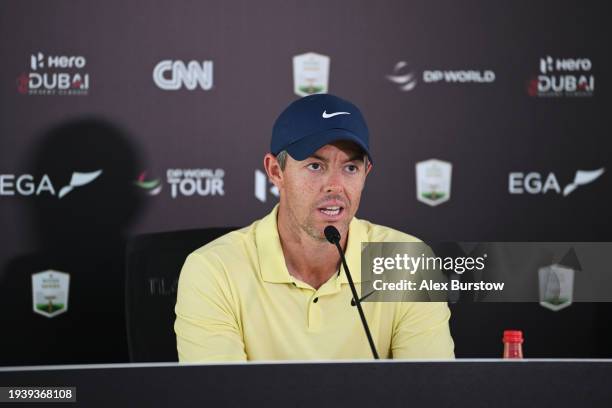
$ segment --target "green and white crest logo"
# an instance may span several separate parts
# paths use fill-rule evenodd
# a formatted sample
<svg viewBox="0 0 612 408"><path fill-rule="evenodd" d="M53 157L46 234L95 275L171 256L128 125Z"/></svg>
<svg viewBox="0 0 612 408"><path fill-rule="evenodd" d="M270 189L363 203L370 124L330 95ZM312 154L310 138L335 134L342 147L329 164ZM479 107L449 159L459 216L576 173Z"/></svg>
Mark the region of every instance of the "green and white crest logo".
<svg viewBox="0 0 612 408"><path fill-rule="evenodd" d="M416 172L417 200L422 202L431 206L436 206L450 199L451 187L452 164L438 159L432 159L420 162L416 164Z"/></svg>
<svg viewBox="0 0 612 408"><path fill-rule="evenodd" d="M574 270L570 268L556 264L538 269L539 282L540 305L553 311L558 311L572 304L573 297L574 275Z"/></svg>
<svg viewBox="0 0 612 408"><path fill-rule="evenodd" d="M53 270L47 270L32 275L33 312L52 318L67 311L68 307L69 282L70 278L69 274Z"/></svg>
<svg viewBox="0 0 612 408"><path fill-rule="evenodd" d="M328 85L330 57L311 52L299 55L293 57L294 92L298 95L302 97L313 94L328 92Z"/></svg>

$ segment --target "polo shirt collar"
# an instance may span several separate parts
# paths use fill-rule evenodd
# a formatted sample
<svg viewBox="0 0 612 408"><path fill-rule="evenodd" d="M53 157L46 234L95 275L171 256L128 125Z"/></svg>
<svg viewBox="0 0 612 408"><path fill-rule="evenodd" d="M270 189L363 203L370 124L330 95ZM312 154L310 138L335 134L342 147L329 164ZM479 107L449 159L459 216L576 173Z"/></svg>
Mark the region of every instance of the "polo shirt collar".
<svg viewBox="0 0 612 408"><path fill-rule="evenodd" d="M269 214L260 220L255 232L255 236L261 276L264 281L272 283L292 283L294 280L289 273L286 266L279 235L277 225L278 203ZM346 253L345 256L354 282L361 282L361 242L367 242L367 233L362 222L354 217L349 226L349 233ZM349 283L343 268L339 278L340 283Z"/></svg>
<svg viewBox="0 0 612 408"><path fill-rule="evenodd" d="M293 282L286 266L278 232L277 225L278 203L269 214L260 220L255 232L258 257L261 275L264 281L272 283L289 283Z"/></svg>

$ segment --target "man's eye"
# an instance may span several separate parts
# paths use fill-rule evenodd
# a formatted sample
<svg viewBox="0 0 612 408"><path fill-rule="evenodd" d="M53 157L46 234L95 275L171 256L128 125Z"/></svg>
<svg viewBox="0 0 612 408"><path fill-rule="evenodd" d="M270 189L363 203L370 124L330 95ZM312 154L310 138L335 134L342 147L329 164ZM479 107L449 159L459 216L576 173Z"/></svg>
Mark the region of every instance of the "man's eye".
<svg viewBox="0 0 612 408"><path fill-rule="evenodd" d="M345 168L351 173L354 173L358 171L358 167L354 165L349 165Z"/></svg>
<svg viewBox="0 0 612 408"><path fill-rule="evenodd" d="M307 166L307 168L308 168L312 170L319 170L321 167L319 163L312 163Z"/></svg>

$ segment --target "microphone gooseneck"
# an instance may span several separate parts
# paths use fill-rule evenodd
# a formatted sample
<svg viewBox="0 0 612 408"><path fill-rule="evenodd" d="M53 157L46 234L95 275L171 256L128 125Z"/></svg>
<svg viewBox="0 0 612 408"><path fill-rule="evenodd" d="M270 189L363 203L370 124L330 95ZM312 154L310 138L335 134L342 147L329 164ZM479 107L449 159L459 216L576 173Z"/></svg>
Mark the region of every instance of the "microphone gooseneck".
<svg viewBox="0 0 612 408"><path fill-rule="evenodd" d="M356 289L345 258L344 253L340 245L340 240L341 236L338 230L333 226L329 225L324 230L324 235L329 242L335 245L339 252L342 264L344 268L353 297L351 304L354 302L357 307L361 320L363 326L374 358L379 359L365 315L361 306L361 301L357 294Z"/></svg>

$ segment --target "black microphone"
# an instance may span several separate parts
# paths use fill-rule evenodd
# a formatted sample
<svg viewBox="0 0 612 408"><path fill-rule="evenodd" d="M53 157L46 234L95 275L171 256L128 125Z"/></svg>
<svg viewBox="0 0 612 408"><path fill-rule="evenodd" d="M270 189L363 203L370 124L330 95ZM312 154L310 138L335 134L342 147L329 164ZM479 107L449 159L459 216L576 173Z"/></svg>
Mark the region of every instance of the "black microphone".
<svg viewBox="0 0 612 408"><path fill-rule="evenodd" d="M324 235L328 241L336 246L339 252L342 264L346 273L353 298L352 302L356 304L372 353L375 359L379 359L365 315L361 306L361 301L357 294L356 289L345 258L344 253L340 245L340 240L341 236L339 231L333 226L329 225L324 230Z"/></svg>

